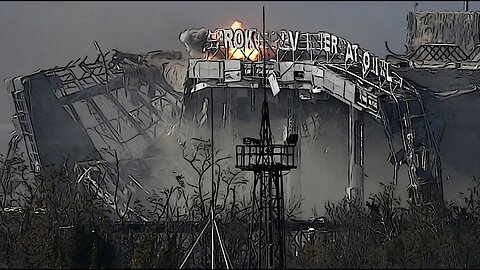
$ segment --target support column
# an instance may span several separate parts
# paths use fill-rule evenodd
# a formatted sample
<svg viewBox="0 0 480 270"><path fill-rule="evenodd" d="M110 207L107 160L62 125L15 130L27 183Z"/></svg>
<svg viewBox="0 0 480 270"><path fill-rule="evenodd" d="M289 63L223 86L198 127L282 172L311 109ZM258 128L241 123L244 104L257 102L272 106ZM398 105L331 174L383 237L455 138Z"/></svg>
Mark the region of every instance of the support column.
<svg viewBox="0 0 480 270"><path fill-rule="evenodd" d="M299 93L298 89L294 89L290 90L287 90L287 119L286 134L284 134L284 141L290 134L298 134L298 139L295 150L294 155L294 159L297 165L297 170L290 171L286 177L286 195L285 193L286 204L295 205L295 203L301 200L301 134L299 134L299 105L300 107Z"/></svg>
<svg viewBox="0 0 480 270"><path fill-rule="evenodd" d="M348 181L348 185L346 189L346 194L348 199L357 199L363 206L364 202L364 139L363 141L364 131L363 112L356 109L350 104L349 109L348 148L349 158Z"/></svg>

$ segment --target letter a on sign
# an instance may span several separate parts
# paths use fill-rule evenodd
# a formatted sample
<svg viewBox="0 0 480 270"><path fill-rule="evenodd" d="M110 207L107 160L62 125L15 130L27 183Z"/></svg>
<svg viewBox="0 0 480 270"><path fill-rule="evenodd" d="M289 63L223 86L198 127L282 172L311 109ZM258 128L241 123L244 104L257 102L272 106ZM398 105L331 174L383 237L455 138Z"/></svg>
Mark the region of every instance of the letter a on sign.
<svg viewBox="0 0 480 270"><path fill-rule="evenodd" d="M273 96L276 96L280 91L280 90L277 79L274 73L272 73L268 78L269 82L272 92Z"/></svg>

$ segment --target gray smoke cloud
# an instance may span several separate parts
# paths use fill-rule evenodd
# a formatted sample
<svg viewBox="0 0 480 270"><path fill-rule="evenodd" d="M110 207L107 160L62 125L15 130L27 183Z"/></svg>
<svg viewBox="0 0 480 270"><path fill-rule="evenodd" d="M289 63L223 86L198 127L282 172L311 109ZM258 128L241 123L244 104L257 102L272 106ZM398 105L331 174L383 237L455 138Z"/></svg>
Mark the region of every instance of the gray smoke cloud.
<svg viewBox="0 0 480 270"><path fill-rule="evenodd" d="M207 38L208 29L204 28L200 28L198 29L194 29L186 30L181 33L179 38L181 42L185 45L185 49L186 49L190 57L199 58L204 56L203 48L203 44L204 44Z"/></svg>

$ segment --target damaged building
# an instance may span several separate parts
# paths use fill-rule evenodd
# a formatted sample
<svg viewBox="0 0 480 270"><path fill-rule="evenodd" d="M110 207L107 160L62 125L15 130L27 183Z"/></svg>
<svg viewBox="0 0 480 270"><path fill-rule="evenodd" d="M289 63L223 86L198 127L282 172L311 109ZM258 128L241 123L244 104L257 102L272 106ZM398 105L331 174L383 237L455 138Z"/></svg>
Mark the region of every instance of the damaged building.
<svg viewBox="0 0 480 270"><path fill-rule="evenodd" d="M297 168L285 176L285 199L290 202L301 201L302 218L308 218L321 211L325 202L346 196L359 198L363 201L383 183L394 181L403 195L417 204L425 200L455 197L454 191L463 189L471 177L479 175L480 159L476 152L480 147L476 128L480 123L477 114L480 48L478 44L479 12L415 12L408 15L407 52L400 54L391 52L384 61L360 46L332 33L320 31L315 33L287 30L272 31L265 35L255 29L242 29L239 24L227 29L191 29L180 34L180 39L190 55L174 51L155 51L144 54L136 54L113 50L105 53L97 46L99 54L95 59L81 58L64 65L9 79L5 82L15 108L13 120L17 132L23 140L30 163L35 170L50 167L71 167L78 180L96 182L99 172L114 170L118 160L123 195L133 192L139 200L154 191L176 185L178 175L191 180L195 173L182 156L185 143L197 138L209 139L213 127L215 146L221 156L230 156L225 165L235 170L236 147L246 137L258 137L263 96L260 87L261 76L267 75L270 89L267 95L273 139L279 144L292 134L298 134L296 158ZM102 196L111 197L114 183L103 183Z"/></svg>

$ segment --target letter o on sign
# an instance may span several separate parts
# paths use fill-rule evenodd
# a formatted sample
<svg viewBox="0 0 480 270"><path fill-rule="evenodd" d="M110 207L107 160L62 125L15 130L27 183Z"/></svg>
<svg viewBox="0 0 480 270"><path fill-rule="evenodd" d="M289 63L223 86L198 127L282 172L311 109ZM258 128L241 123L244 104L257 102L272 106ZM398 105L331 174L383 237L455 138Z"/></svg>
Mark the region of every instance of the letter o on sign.
<svg viewBox="0 0 480 270"><path fill-rule="evenodd" d="M243 48L245 43L244 33L243 33L242 29L236 29L234 33L234 47L237 48Z"/></svg>

